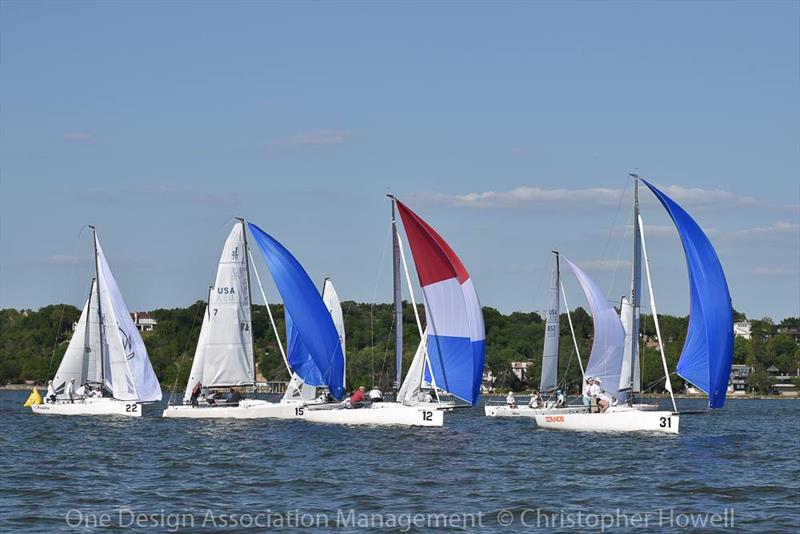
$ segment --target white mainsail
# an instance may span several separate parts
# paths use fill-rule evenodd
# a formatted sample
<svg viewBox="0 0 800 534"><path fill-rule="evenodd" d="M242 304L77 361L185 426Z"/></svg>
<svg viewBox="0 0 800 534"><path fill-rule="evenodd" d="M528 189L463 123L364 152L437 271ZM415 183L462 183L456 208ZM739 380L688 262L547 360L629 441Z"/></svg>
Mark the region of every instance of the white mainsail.
<svg viewBox="0 0 800 534"><path fill-rule="evenodd" d="M97 262L99 303L103 320L103 330L105 342L105 382L115 398L122 400L135 400L144 402L161 400L162 394L160 386L148 357L145 345L133 321L110 269L98 240L95 234L96 258Z"/></svg>
<svg viewBox="0 0 800 534"><path fill-rule="evenodd" d="M97 306L98 298L96 280L92 280L90 292L65 353L53 380L56 389L62 391L64 387L70 380L74 379L77 385L88 383L101 383L102 379L101 350L101 341L99 319Z"/></svg>
<svg viewBox="0 0 800 534"><path fill-rule="evenodd" d="M343 314L341 304L337 293L330 279L326 277L323 289L322 298L326 306L330 313L339 336L344 362L343 379L346 371L345 331ZM345 382L344 378L343 383Z"/></svg>
<svg viewBox="0 0 800 534"><path fill-rule="evenodd" d="M418 346L417 350L408 370L405 378L397 394L397 401L403 404L409 405L413 405L419 402L418 395L424 383L424 373L426 365L427 328L423 331L423 336Z"/></svg>
<svg viewBox="0 0 800 534"><path fill-rule="evenodd" d="M189 399L193 388L199 383L207 387L220 386L249 385L254 383L254 360L251 321L251 308L245 236L243 224L235 224L226 241L219 261L215 283L211 290L184 398Z"/></svg>
<svg viewBox="0 0 800 534"><path fill-rule="evenodd" d="M559 288L560 284L559 259L556 254L556 261L552 275L550 287L548 291L548 308L545 328L540 387L540 391L554 391L557 386L559 341L560 333Z"/></svg>

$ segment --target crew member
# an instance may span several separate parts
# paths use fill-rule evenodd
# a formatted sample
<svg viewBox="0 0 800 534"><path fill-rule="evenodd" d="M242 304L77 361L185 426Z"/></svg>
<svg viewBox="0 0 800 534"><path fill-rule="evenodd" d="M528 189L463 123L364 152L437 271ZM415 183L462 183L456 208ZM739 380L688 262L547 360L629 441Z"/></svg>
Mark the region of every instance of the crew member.
<svg viewBox="0 0 800 534"><path fill-rule="evenodd" d="M591 406L592 402L591 403L592 399L590 391L593 383L593 377L589 376L586 379L582 389L582 396L583 394L582 401L585 406Z"/></svg>
<svg viewBox="0 0 800 534"><path fill-rule="evenodd" d="M74 403L75 388L74 385L75 380L74 378L69 381L66 387L66 391L65 392L71 403Z"/></svg>
<svg viewBox="0 0 800 534"><path fill-rule="evenodd" d="M241 396L237 389L231 387L226 397L226 404L237 406L241 400Z"/></svg>
<svg viewBox="0 0 800 534"><path fill-rule="evenodd" d="M55 403L56 401L57 393L52 380L49 380L48 382L46 398L50 403Z"/></svg>
<svg viewBox="0 0 800 534"><path fill-rule="evenodd" d="M360 386L351 396L348 400L349 400L349 405L354 408L359 407L365 400L366 395L366 391L364 386Z"/></svg>
<svg viewBox="0 0 800 534"><path fill-rule="evenodd" d="M509 392L506 398L506 402L508 407L513 408L517 408L517 403L513 393L513 391L509 391Z"/></svg>
<svg viewBox="0 0 800 534"><path fill-rule="evenodd" d="M383 395L381 391L377 387L373 387L373 389L369 391L369 400L374 403L383 401Z"/></svg>
<svg viewBox="0 0 800 534"><path fill-rule="evenodd" d="M560 389L556 389L556 402L555 407L560 408L565 406L566 402L565 397L563 393Z"/></svg>
<svg viewBox="0 0 800 534"><path fill-rule="evenodd" d="M202 385L199 381L194 387L191 392L190 400L192 407L198 407L198 397L200 396L202 389Z"/></svg>

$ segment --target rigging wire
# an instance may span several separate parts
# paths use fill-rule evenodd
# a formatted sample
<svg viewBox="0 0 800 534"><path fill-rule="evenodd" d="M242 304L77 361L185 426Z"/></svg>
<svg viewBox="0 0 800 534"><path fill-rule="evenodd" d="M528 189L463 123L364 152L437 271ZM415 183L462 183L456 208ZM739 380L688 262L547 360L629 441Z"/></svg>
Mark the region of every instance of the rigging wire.
<svg viewBox="0 0 800 534"><path fill-rule="evenodd" d="M391 235L391 226L387 232L380 261L378 267L378 273L376 277L370 309L370 352L371 374L371 379L374 384L375 380L374 349L375 346L374 339L374 309L376 305L377 293L378 287L382 276L383 268L385 261L387 247L389 239Z"/></svg>
<svg viewBox="0 0 800 534"><path fill-rule="evenodd" d="M71 270L71 274L69 276L67 286L67 295L60 307L60 314L56 329L56 333L54 342L48 367L48 376L52 376L52 368L55 355L59 342L63 320L65 313L66 301L70 300L76 281L78 268L77 266ZM77 258L80 244L80 239L84 229L88 228L88 225L83 225L79 231L78 238L75 242L74 249L73 258ZM92 269L90 261L89 271L91 276Z"/></svg>
<svg viewBox="0 0 800 534"><path fill-rule="evenodd" d="M177 387L180 375L180 370L189 348L196 325L199 312L204 306L197 306L197 310L195 312L187 341L184 350L181 354L176 366L176 376L170 395L168 404L172 405L173 403L174 397L177 391Z"/></svg>

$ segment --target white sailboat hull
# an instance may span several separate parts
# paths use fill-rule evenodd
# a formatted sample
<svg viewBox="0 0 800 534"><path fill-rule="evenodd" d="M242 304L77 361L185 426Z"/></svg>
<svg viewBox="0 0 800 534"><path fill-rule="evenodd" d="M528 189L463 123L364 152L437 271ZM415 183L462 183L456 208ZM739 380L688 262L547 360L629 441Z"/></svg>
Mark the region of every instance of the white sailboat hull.
<svg viewBox="0 0 800 534"><path fill-rule="evenodd" d="M561 408L532 408L526 405L521 405L515 408L505 405L485 405L485 415L489 417L524 417L533 418L538 415L548 415L570 413L583 413L588 411L588 407L581 405L568 406ZM634 404L633 407L643 411L653 411L658 409L658 406L653 404Z"/></svg>
<svg viewBox="0 0 800 534"><path fill-rule="evenodd" d="M677 434L679 430L679 415L670 411L662 411L642 410L627 407L611 408L606 413L573 413L544 415L535 415L536 422L539 427L547 429L578 431L613 432L653 432Z"/></svg>
<svg viewBox="0 0 800 534"><path fill-rule="evenodd" d="M523 417L532 418L538 415L545 415L569 413L580 413L588 410L588 407L580 406L569 406L561 408L532 408L526 405L522 405L517 407L513 407L506 405L485 405L485 415L489 417Z"/></svg>
<svg viewBox="0 0 800 534"><path fill-rule="evenodd" d="M302 402L280 402L276 403L255 399L244 399L236 406L228 406L221 404L213 406L203 405L196 407L189 405L173 405L166 408L162 415L167 418L191 418L195 419L218 418L247 419L273 418L278 419L303 419L307 409Z"/></svg>
<svg viewBox="0 0 800 534"><path fill-rule="evenodd" d="M59 400L55 403L50 403L36 404L31 406L32 412L36 414L59 415L86 415L90 416L99 415L118 415L132 417L142 417L143 404L135 401L126 401L110 398L105 398L99 397L76 400L72 403L68 401Z"/></svg>
<svg viewBox="0 0 800 534"><path fill-rule="evenodd" d="M415 426L438 427L443 426L444 411L435 406L408 406L397 403L386 402L388 403L374 403L368 407L352 409L336 408L318 409L306 409L304 420L311 422L350 425L404 426Z"/></svg>

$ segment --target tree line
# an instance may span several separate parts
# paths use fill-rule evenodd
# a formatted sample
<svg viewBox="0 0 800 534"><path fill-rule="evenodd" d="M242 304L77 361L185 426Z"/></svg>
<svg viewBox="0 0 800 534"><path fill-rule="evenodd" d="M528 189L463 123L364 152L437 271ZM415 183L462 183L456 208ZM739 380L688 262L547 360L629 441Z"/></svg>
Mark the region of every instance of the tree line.
<svg viewBox="0 0 800 534"><path fill-rule="evenodd" d="M80 310L70 305L50 305L35 311L8 309L0 310L0 383L44 382L55 373L72 334L72 326L80 317ZM505 315L492 307L483 307L486 330L486 368L495 378L495 387L520 391L536 386L541 370L541 356L544 334L544 319L536 312L515 312ZM393 309L391 304L369 304L346 301L342 303L345 318L348 388L377 386L385 390L392 388L395 371L394 359L395 339ZM149 315L159 322L154 331L142 333L154 369L164 389L183 388L188 377L206 302L198 301L187 308L155 309ZM753 387L760 390L768 387L766 369L773 365L783 372L792 373L800 366L800 347L790 335L778 333L779 327L800 326L800 318L787 318L777 325L765 318L752 321L752 339L736 337L734 347L734 363L747 364L754 368ZM252 325L257 366L260 374L267 380L287 380L288 376L264 305L254 305L252 309ZM663 390L663 370L657 346L654 323L651 316L642 314L642 383L644 388L659 391ZM559 367L560 382L574 392L582 378L566 315L562 313ZM659 319L669 369L674 372L686 335L689 318L660 315ZM593 327L590 315L581 307L571 312L579 352L584 365L590 353ZM409 365L419 342L419 334L411 304L404 302L403 340L405 369ZM280 335L285 336L284 306L279 304L270 306ZM511 371L511 362L531 362L522 380ZM673 383L679 392L683 384L680 378L673 376ZM419 311L424 323L424 308L419 304ZM737 321L743 319L743 315L736 312Z"/></svg>

